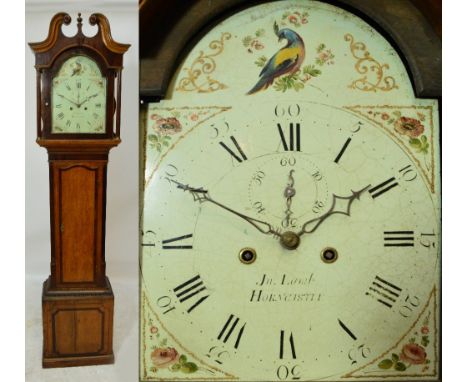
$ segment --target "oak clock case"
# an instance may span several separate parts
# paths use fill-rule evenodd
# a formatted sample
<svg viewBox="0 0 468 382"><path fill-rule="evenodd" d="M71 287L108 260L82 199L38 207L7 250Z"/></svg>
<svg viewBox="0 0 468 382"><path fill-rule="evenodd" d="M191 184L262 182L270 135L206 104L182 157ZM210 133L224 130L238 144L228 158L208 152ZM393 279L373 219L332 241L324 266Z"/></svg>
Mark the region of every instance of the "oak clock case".
<svg viewBox="0 0 468 382"><path fill-rule="evenodd" d="M92 38L83 34L81 13L77 18L77 33L70 38L63 34L62 26L71 24L71 16L65 13L58 13L51 20L48 37L44 41L29 44L35 55L35 65L37 76L37 143L47 149L49 161L51 239L51 274L44 283L42 296L43 336L43 367L64 367L114 363L112 342L114 298L110 282L105 273L105 233L107 165L109 150L120 143L120 115L121 71L123 67L123 55L130 45L117 43L112 38L108 20L104 15L96 13L89 16L89 23L97 28L97 32Z"/></svg>
<svg viewBox="0 0 468 382"><path fill-rule="evenodd" d="M415 97L409 75L397 52L382 35L358 17L342 9L317 1L281 1L257 5L235 13L208 31L186 55L174 73L164 99L142 107L144 131L143 205L141 213L140 344L140 377L141 381L200 380L280 381L284 380L377 381L439 380L439 337L440 217L438 101Z"/></svg>

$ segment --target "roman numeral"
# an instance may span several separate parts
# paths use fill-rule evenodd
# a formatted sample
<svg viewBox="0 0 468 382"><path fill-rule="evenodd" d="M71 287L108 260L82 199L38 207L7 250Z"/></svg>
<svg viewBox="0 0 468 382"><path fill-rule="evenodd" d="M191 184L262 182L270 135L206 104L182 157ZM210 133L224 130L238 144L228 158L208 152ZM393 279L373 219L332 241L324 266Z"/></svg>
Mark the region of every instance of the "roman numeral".
<svg viewBox="0 0 468 382"><path fill-rule="evenodd" d="M280 349L279 358L283 360L285 353L285 334L284 330L281 330L280 335ZM292 332L289 337L289 343L291 351L291 355L293 359L296 359L296 354L293 336Z"/></svg>
<svg viewBox="0 0 468 382"><path fill-rule="evenodd" d="M101 103L98 103L96 104L95 105L96 108L101 108L102 104L101 106Z"/></svg>
<svg viewBox="0 0 468 382"><path fill-rule="evenodd" d="M184 302L194 298L202 292L206 290L206 288L203 283L199 275L196 276L181 284L175 288L173 290L179 300L180 303L184 303ZM189 313L197 307L210 296L208 295L204 295L198 299L195 303L188 308L187 311Z"/></svg>
<svg viewBox="0 0 468 382"><path fill-rule="evenodd" d="M81 87L81 82L77 81L76 84L76 86L79 90Z"/></svg>
<svg viewBox="0 0 468 382"><path fill-rule="evenodd" d="M63 119L64 117L64 113L62 112L57 115L57 116L59 119Z"/></svg>
<svg viewBox="0 0 468 382"><path fill-rule="evenodd" d="M341 158L348 146L351 141L351 138L349 137L344 144L341 149L334 161L334 162L338 164Z"/></svg>
<svg viewBox="0 0 468 382"><path fill-rule="evenodd" d="M72 126L71 125L71 121L69 120L67 120L66 125L68 127Z"/></svg>
<svg viewBox="0 0 468 382"><path fill-rule="evenodd" d="M397 186L398 184L394 177L391 178L368 190L370 194L374 199L388 191L393 188Z"/></svg>
<svg viewBox="0 0 468 382"><path fill-rule="evenodd" d="M232 136L230 138L234 144L236 149L237 149L238 154L237 154L232 150L223 142L219 142L220 145L235 159L240 163L244 160L247 160L247 157L241 148L236 139Z"/></svg>
<svg viewBox="0 0 468 382"><path fill-rule="evenodd" d="M54 106L57 108L61 108L62 106L62 104L58 104Z"/></svg>
<svg viewBox="0 0 468 382"><path fill-rule="evenodd" d="M66 90L67 88L70 92L71 88L69 85L69 84L64 85L66 86Z"/></svg>
<svg viewBox="0 0 468 382"><path fill-rule="evenodd" d="M153 240L152 240L145 243L142 240L141 245L143 247L155 247L156 245L155 241ZM154 236L156 236L155 232L151 230L147 230L146 232L142 233L144 238L148 237L149 239L150 234Z"/></svg>
<svg viewBox="0 0 468 382"><path fill-rule="evenodd" d="M78 123L76 123L76 127L79 131L80 127L80 124Z"/></svg>
<svg viewBox="0 0 468 382"><path fill-rule="evenodd" d="M186 235L164 240L162 242L162 248L165 249L192 249L193 247L192 245L182 244L169 245L167 244L181 241L190 238L194 235L190 234L186 234Z"/></svg>
<svg viewBox="0 0 468 382"><path fill-rule="evenodd" d="M294 128L294 123L289 123L289 144L287 142L280 123L277 124L277 125L283 147L285 151L301 151L300 132L300 123L296 123Z"/></svg>
<svg viewBox="0 0 468 382"><path fill-rule="evenodd" d="M368 290L365 294L373 298L389 308L391 308L396 301L400 294L402 289L395 285L383 279L376 275L375 278Z"/></svg>
<svg viewBox="0 0 468 382"><path fill-rule="evenodd" d="M240 341L245 329L246 322L241 328L239 322L240 319L231 314L228 319L224 325L217 338L219 340L225 343L227 342L237 327L238 329L237 335L234 346L235 349L238 349Z"/></svg>
<svg viewBox="0 0 468 382"><path fill-rule="evenodd" d="M414 231L384 231L384 247L414 247Z"/></svg>
<svg viewBox="0 0 468 382"><path fill-rule="evenodd" d="M93 113L93 117L96 119L100 116L96 113Z"/></svg>
<svg viewBox="0 0 468 382"><path fill-rule="evenodd" d="M349 328L339 319L338 318L338 322L340 326L353 340L357 340L356 336L355 336Z"/></svg>

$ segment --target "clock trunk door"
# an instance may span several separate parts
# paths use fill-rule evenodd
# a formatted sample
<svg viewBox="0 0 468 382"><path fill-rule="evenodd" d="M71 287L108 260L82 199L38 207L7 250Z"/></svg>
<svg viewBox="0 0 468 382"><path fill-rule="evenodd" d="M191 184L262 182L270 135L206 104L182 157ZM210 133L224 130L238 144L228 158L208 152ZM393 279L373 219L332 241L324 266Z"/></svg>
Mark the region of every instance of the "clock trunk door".
<svg viewBox="0 0 468 382"><path fill-rule="evenodd" d="M103 191L105 183L106 165L95 161L91 162L62 161L58 162L51 161L51 187L53 206L52 218L53 222L53 233L56 237L52 267L56 267L55 287L76 287L84 285L96 286L104 284L104 271L100 264L103 260L103 243L104 223L98 225L104 215Z"/></svg>

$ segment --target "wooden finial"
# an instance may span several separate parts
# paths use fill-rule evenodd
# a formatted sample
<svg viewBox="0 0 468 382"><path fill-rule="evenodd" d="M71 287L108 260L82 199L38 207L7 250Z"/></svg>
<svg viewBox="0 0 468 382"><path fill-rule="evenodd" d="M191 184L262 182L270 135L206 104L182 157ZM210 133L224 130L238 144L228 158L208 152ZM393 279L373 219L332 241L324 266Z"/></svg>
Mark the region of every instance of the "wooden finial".
<svg viewBox="0 0 468 382"><path fill-rule="evenodd" d="M78 33L79 32L83 31L82 30L82 22L83 20L81 16L81 13L78 13L77 22Z"/></svg>

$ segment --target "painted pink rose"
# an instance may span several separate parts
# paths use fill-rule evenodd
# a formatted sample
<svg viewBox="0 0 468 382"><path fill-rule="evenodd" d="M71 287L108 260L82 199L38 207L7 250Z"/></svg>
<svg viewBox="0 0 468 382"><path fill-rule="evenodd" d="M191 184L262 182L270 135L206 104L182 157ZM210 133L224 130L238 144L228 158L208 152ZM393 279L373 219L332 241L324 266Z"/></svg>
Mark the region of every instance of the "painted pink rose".
<svg viewBox="0 0 468 382"><path fill-rule="evenodd" d="M194 121L198 120L198 115L194 113L195 114L191 114L190 118L193 122Z"/></svg>
<svg viewBox="0 0 468 382"><path fill-rule="evenodd" d="M324 52L321 52L319 55L319 59L324 62L326 62L330 57L330 51L328 50Z"/></svg>
<svg viewBox="0 0 468 382"><path fill-rule="evenodd" d="M290 15L288 18L288 19L291 23L296 24L298 23L298 18L294 15Z"/></svg>
<svg viewBox="0 0 468 382"><path fill-rule="evenodd" d="M177 133L181 131L182 127L180 123L177 118L172 117L166 118L155 118L153 117L157 115L153 115L151 118L155 120L155 124L153 125L153 129L163 135L172 135Z"/></svg>
<svg viewBox="0 0 468 382"><path fill-rule="evenodd" d="M301 22L303 23L301 24L305 24L309 22L308 21L306 18L302 18Z"/></svg>
<svg viewBox="0 0 468 382"><path fill-rule="evenodd" d="M429 333L429 328L427 326L423 326L421 329L421 333L426 335L427 334Z"/></svg>
<svg viewBox="0 0 468 382"><path fill-rule="evenodd" d="M410 343L405 345L402 349L400 356L401 361L411 364L415 365L420 364L424 364L427 356L424 348L417 344Z"/></svg>
<svg viewBox="0 0 468 382"><path fill-rule="evenodd" d="M169 367L178 362L180 357L177 351L173 348L156 348L151 354L151 360L155 367L160 368L165 368Z"/></svg>
<svg viewBox="0 0 468 382"><path fill-rule="evenodd" d="M256 50L260 50L264 48L263 44L259 41L255 39L255 40L252 41L251 46L255 48Z"/></svg>
<svg viewBox="0 0 468 382"><path fill-rule="evenodd" d="M150 331L152 334L156 334L158 332L158 328L154 326L151 326Z"/></svg>
<svg viewBox="0 0 468 382"><path fill-rule="evenodd" d="M381 117L383 121L384 120L388 120L390 118L389 114L385 113L382 113Z"/></svg>
<svg viewBox="0 0 468 382"><path fill-rule="evenodd" d="M413 118L407 117L400 117L394 124L394 130L403 135L406 135L412 138L416 138L421 135L424 131L424 127L419 120Z"/></svg>

